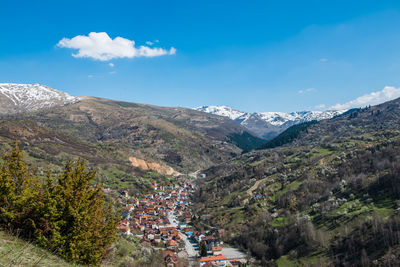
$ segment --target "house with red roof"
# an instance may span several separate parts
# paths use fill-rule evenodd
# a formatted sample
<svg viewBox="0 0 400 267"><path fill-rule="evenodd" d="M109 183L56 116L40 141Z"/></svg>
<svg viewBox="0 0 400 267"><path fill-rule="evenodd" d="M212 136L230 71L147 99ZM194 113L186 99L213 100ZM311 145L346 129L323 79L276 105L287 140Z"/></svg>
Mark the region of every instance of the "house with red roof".
<svg viewBox="0 0 400 267"><path fill-rule="evenodd" d="M177 242L176 241L171 239L172 240L168 240L166 243L167 247L177 247Z"/></svg>
<svg viewBox="0 0 400 267"><path fill-rule="evenodd" d="M218 255L216 256L212 256L202 257L198 260L201 267L205 266L207 264L211 263L215 264L219 267L224 267L226 266L227 258L223 255Z"/></svg>

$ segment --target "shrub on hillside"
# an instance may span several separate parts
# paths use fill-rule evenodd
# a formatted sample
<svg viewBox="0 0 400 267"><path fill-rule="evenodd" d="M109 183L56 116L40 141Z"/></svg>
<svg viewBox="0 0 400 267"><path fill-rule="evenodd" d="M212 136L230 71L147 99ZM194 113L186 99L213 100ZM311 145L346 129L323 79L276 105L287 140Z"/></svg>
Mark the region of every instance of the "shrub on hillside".
<svg viewBox="0 0 400 267"><path fill-rule="evenodd" d="M23 160L23 154L16 143L12 152L5 154L0 170L0 223L2 227L18 232L24 237L36 242L73 262L89 264L99 264L105 255L111 244L115 239L119 219L110 202L106 202L101 183L93 184L97 173L92 170L87 170L83 159L75 162L69 161L66 166L63 174L55 179L49 174L45 182L40 184L38 176L34 175Z"/></svg>

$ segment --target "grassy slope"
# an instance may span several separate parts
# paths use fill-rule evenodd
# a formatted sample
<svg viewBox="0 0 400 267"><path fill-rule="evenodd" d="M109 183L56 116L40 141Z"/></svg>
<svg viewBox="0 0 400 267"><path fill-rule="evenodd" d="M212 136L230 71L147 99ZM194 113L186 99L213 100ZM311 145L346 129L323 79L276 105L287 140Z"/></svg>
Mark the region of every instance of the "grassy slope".
<svg viewBox="0 0 400 267"><path fill-rule="evenodd" d="M4 231L0 231L0 266L49 266L59 267L80 266L66 261L52 253L25 240L19 238ZM109 256L105 259L101 265L105 267L122 266L159 266L163 264L163 260L159 253L151 248L140 245L139 240L131 240L129 241L124 238L119 236L115 245L115 248Z"/></svg>
<svg viewBox="0 0 400 267"><path fill-rule="evenodd" d="M3 231L0 231L0 266L57 266L61 267L74 266L66 262L62 259L52 254L48 251L44 249L38 247L26 241L20 239L14 236L8 234Z"/></svg>

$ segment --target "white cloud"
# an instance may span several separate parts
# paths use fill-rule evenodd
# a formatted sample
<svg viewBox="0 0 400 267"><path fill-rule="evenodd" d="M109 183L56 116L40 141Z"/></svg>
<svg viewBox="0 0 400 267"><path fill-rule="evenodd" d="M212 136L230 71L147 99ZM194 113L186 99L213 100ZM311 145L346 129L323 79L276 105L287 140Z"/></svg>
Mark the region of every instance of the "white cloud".
<svg viewBox="0 0 400 267"><path fill-rule="evenodd" d="M316 90L313 88L306 88L308 89L300 90L299 89L298 93L301 94L312 92Z"/></svg>
<svg viewBox="0 0 400 267"><path fill-rule="evenodd" d="M152 48L144 46L140 46L138 50L137 48L137 56L149 57L153 57L165 55L172 55L176 54L176 49L173 47L170 48L170 50L166 50L162 48Z"/></svg>
<svg viewBox="0 0 400 267"><path fill-rule="evenodd" d="M90 74L89 76L88 74L88 78L93 78L94 76Z"/></svg>
<svg viewBox="0 0 400 267"><path fill-rule="evenodd" d="M60 47L65 48L77 49L79 51L71 56L78 58L91 58L102 61L106 61L117 58L151 57L166 55L172 55L176 53L176 49L172 47L168 50L156 47L152 48L145 46L135 47L135 41L120 37L117 37L113 39L110 38L107 33L103 32L95 33L97 32L92 32L87 36L79 35L72 38L73 39L64 38L56 45Z"/></svg>
<svg viewBox="0 0 400 267"><path fill-rule="evenodd" d="M115 66L114 63L110 63L108 64L110 67L114 67Z"/></svg>
<svg viewBox="0 0 400 267"><path fill-rule="evenodd" d="M337 104L331 107L331 109L337 110L363 107L371 105L375 105L380 104L384 102L392 100L400 97L400 88L396 88L391 86L385 86L382 91L372 92L372 93L361 96L353 100L343 104Z"/></svg>
<svg viewBox="0 0 400 267"><path fill-rule="evenodd" d="M150 46L154 44L154 43L150 41L146 41L146 44Z"/></svg>
<svg viewBox="0 0 400 267"><path fill-rule="evenodd" d="M177 49L173 47L171 47L169 51L169 54L172 55L176 54Z"/></svg>
<svg viewBox="0 0 400 267"><path fill-rule="evenodd" d="M116 71L112 71L108 73L112 75L118 73Z"/></svg>
<svg viewBox="0 0 400 267"><path fill-rule="evenodd" d="M322 58L321 57L320 62L327 62L329 60L326 58Z"/></svg>

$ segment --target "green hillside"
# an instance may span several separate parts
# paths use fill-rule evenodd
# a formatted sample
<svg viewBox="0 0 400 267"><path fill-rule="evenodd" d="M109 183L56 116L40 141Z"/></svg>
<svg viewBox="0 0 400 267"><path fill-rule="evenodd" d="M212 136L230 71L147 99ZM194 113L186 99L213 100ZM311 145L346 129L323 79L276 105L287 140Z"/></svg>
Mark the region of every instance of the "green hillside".
<svg viewBox="0 0 400 267"><path fill-rule="evenodd" d="M303 133L307 133L307 128L312 125L318 122L316 121L312 121L310 122L306 122L291 126L283 132L273 139L264 144L261 145L259 149L264 149L273 148L285 145L290 143L296 139Z"/></svg>
<svg viewBox="0 0 400 267"><path fill-rule="evenodd" d="M0 266L60 266L58 267L77 266L71 264L56 256L47 250L41 248L31 243L9 234L3 231L0 231Z"/></svg>
<svg viewBox="0 0 400 267"><path fill-rule="evenodd" d="M66 267L73 266L77 267L83 265L73 264L59 257L50 251L44 249L32 243L4 231L0 231L0 266L45 266ZM140 246L139 241L128 241L124 238L118 237L113 253L108 256L101 265L106 267L123 266L152 266L156 267L160 266L162 258L157 253L159 252Z"/></svg>
<svg viewBox="0 0 400 267"><path fill-rule="evenodd" d="M165 168L170 168L185 175L198 170L212 166L216 163L221 163L246 150L254 149L264 141L245 131L242 126L226 118L183 108L168 108L124 102L95 98L85 98L81 102L70 105L57 107L36 112L12 115L3 115L0 119L0 152L8 151L15 139L20 140L20 146L25 152L28 163L38 169L40 174L44 174L48 168L54 173L59 173L69 159L80 157L87 160L90 166L98 170L98 178L112 189L118 190L127 189L131 194L148 192L151 188L151 181L170 181L167 175L157 170L147 170L131 164L130 157L135 157L148 163L156 163Z"/></svg>
<svg viewBox="0 0 400 267"><path fill-rule="evenodd" d="M351 266L367 265L374 263L378 265L399 264L395 259L399 259L400 233L399 223L400 197L399 180L400 174L400 123L400 99L377 106L358 110L333 119L311 125L288 145L244 154L229 162L206 170L207 180L202 180L195 197L197 214L212 214L209 224L226 230L225 241L235 244L251 252L263 265L277 263L283 267L290 263L302 265L312 264ZM208 227L199 221L199 227Z"/></svg>

